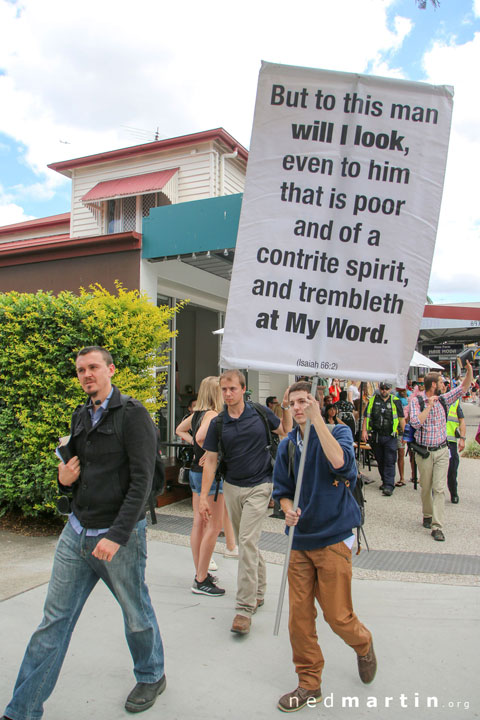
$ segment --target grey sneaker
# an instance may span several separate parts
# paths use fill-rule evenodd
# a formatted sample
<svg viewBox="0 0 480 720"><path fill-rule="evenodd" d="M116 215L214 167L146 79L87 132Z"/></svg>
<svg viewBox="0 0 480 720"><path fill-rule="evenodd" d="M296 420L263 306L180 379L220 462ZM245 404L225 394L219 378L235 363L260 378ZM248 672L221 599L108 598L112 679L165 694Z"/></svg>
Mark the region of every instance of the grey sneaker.
<svg viewBox="0 0 480 720"><path fill-rule="evenodd" d="M207 595L215 597L221 596L225 594L225 589L222 589L217 586L208 574L204 581L199 582L196 578L194 581L192 588L191 588L193 593Z"/></svg>
<svg viewBox="0 0 480 720"><path fill-rule="evenodd" d="M299 687L297 689L282 696L277 703L277 708L284 712L294 712L301 709L306 705L311 707L322 701L321 688L314 690L309 690Z"/></svg>

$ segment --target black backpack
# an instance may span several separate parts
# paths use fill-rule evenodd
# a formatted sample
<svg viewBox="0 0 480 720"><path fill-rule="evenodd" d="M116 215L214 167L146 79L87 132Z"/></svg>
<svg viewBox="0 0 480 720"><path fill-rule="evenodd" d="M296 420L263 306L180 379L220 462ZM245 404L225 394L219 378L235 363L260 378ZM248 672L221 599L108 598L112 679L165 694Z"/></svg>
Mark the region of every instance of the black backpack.
<svg viewBox="0 0 480 720"><path fill-rule="evenodd" d="M352 491L349 481L340 475L334 474L334 482L338 483L343 482L349 490L357 505L360 511L360 524L356 527L357 545L357 556L361 550L361 537L363 536L367 550L369 551L368 542L363 527L365 520L365 509L364 484L361 474L357 472L357 480L355 486ZM288 440L288 474L294 479L294 460L296 447L292 440ZM333 433L334 425L327 424L328 429Z"/></svg>
<svg viewBox="0 0 480 720"><path fill-rule="evenodd" d="M223 479L226 472L225 449L222 437L223 429L223 419L225 411L224 409L216 416L216 425L218 441L218 462L215 477L216 487L214 499L216 501L217 499L221 480ZM273 435L271 431L267 416L266 408L259 403L249 400L248 404L253 407L261 418L264 424L267 436L267 444L266 449L270 452L272 467L273 468L278 447L278 443L274 442Z"/></svg>
<svg viewBox="0 0 480 720"><path fill-rule="evenodd" d="M156 452L154 473L152 483L152 489L149 498L149 506L153 525L157 522L154 508L155 506L154 500L158 495L162 495L165 491L166 482L165 481L165 473L164 464L162 458L160 431L152 419L151 421L155 430L156 438ZM123 423L124 415L126 407L129 401L134 400L129 396L121 394L120 398L121 404L121 411L113 413L113 424L115 433L118 439L122 441Z"/></svg>
<svg viewBox="0 0 480 720"><path fill-rule="evenodd" d="M446 423L448 419L448 409L445 401L443 397L439 395L439 401L443 408L445 415ZM419 394L415 397L417 398L420 410L420 414L425 408L425 401L423 396ZM419 428L418 430L414 430L414 439L418 441L420 437L423 430L423 428Z"/></svg>

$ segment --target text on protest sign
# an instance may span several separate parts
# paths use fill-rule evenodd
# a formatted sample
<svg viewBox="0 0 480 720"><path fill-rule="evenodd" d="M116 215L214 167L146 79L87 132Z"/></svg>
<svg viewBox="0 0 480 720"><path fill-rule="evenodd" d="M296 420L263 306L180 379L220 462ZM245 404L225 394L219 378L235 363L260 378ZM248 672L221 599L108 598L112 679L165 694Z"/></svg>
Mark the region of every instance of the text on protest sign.
<svg viewBox="0 0 480 720"><path fill-rule="evenodd" d="M222 365L292 373L372 380L382 378L402 383L415 346L427 292L442 193L452 109L452 91L449 87L263 63L260 73L251 145L222 349Z"/></svg>

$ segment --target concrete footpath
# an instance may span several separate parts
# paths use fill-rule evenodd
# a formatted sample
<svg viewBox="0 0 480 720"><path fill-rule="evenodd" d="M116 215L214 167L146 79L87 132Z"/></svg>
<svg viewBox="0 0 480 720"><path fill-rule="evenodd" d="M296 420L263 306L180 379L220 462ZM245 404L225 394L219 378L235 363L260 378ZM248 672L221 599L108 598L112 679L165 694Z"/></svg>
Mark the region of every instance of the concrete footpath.
<svg viewBox="0 0 480 720"><path fill-rule="evenodd" d="M367 688L358 678L355 654L318 618L318 633L326 661L322 687L325 702L314 708L303 708L301 717L398 720L406 718L480 718L480 688L478 680L478 660L480 641L480 595L478 577L453 573L402 573L355 570L353 584L354 608L361 619L373 632L379 667L375 682ZM250 636L238 637L229 631L234 614L237 561L215 554L220 584L227 590L223 598L208 598L190 593L193 570L187 535L162 531L162 515L185 516L189 511L185 503L161 510L158 527L149 529L149 555L147 578L165 645L167 689L144 718L216 720L271 719L281 717L275 705L280 695L297 687L288 638L288 601L286 597L279 636L272 636L282 570L277 552L270 555L268 566L268 590L265 606L255 615ZM130 716L123 707L126 696L135 683L120 610L107 589L99 582L80 617L57 687L45 707L45 720L116 720ZM372 549L390 549L413 553L449 554L474 559L479 557L480 460L460 461L459 506L447 505L446 543L435 543L419 523L419 496L411 484L396 490L391 499L380 495L375 467L370 473L374 482L367 486L367 531ZM27 538L3 532L0 536L0 696L0 712L8 702L26 644L41 617L55 540L50 538ZM477 427L480 408L466 406L469 437ZM282 521L267 519L266 529L282 535Z"/></svg>
<svg viewBox="0 0 480 720"><path fill-rule="evenodd" d="M355 655L322 621L317 624L326 664L322 685L327 704L301 710L304 717L401 719L407 717L466 718L479 717L478 657L480 618L479 590L473 587L367 580L356 580L353 587L356 612L373 633L380 668L373 684L366 688L358 678ZM252 717L268 720L281 717L275 706L279 695L296 687L287 630L287 611L283 615L279 637L272 637L282 567L271 563L268 567L269 585L265 606L255 614L250 636L238 637L228 631L233 617L237 561L216 556L219 576L228 593L220 599L191 594L192 563L189 548L153 541L149 545L148 582L165 644L167 689L145 717L209 720L241 720ZM46 705L45 717L49 720L117 720L128 716L122 705L134 681L119 608L107 589L99 583L80 617L57 687ZM46 589L44 585L0 603L0 704L7 704L25 646L41 615Z"/></svg>

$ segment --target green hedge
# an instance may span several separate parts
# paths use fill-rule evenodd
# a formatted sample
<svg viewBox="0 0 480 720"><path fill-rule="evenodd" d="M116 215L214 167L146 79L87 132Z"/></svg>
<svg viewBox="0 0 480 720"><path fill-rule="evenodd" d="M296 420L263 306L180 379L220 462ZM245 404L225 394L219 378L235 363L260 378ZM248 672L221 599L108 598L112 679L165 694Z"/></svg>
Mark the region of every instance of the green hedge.
<svg viewBox="0 0 480 720"><path fill-rule="evenodd" d="M468 441L464 450L461 454L460 457L480 459L480 444L474 439L470 439L472 440Z"/></svg>
<svg viewBox="0 0 480 720"><path fill-rule="evenodd" d="M102 345L112 353L117 370L114 379L121 391L142 400L152 414L162 405L159 389L165 378L153 376L152 368L168 365L169 321L182 304L174 308L154 307L146 296L136 291L126 291L119 283L115 295L96 285L78 295L64 291L57 296L43 291L33 294L11 292L0 295L0 514L19 508L27 517L55 510L57 461L54 451L59 437L68 434L72 410L85 399L75 375L75 359L77 351L86 345Z"/></svg>

